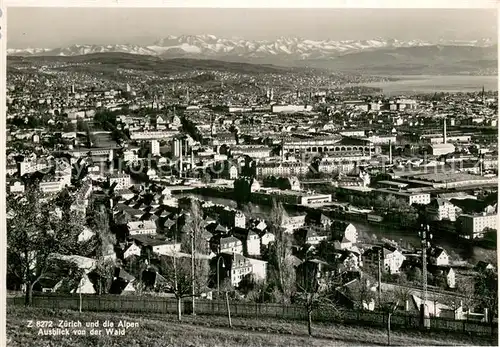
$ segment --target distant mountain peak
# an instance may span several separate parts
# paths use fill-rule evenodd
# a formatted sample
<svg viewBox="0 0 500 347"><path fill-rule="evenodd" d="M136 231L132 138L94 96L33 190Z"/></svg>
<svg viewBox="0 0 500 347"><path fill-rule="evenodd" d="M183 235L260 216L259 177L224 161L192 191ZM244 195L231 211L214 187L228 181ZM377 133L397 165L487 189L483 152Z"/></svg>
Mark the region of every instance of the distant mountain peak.
<svg viewBox="0 0 500 347"><path fill-rule="evenodd" d="M329 59L350 53L400 47L416 47L438 45L467 46L476 47L488 47L497 43L491 38L483 38L475 40L445 40L441 39L433 42L415 39L411 40L402 40L391 38L379 38L360 40L316 40L287 36L282 36L269 40L247 40L243 38L225 38L210 34L201 34L199 35L168 35L160 39L150 46L144 46L129 44L111 44L105 45L83 44L74 44L70 46L53 49L36 48L18 49L7 49L8 55L22 55L26 56L35 55L69 56L108 52L119 52L167 57L187 56L218 59L230 57L249 58L262 58L271 57L275 60L279 58L297 60L325 58Z"/></svg>

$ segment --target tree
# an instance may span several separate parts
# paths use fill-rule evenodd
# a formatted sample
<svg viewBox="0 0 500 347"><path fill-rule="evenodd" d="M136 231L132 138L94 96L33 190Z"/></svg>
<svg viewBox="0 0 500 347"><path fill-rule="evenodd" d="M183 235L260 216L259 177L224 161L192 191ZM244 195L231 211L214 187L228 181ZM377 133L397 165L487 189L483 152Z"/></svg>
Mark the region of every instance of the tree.
<svg viewBox="0 0 500 347"><path fill-rule="evenodd" d="M115 235L111 233L109 223L109 218L104 206L99 204L93 200L87 216L87 225L94 231L94 235L86 245L87 252L88 252L87 256L92 256L96 258L97 262L95 270L93 272L97 279L98 285L98 295L109 293L116 264L113 260L106 257L112 252L116 241Z"/></svg>
<svg viewBox="0 0 500 347"><path fill-rule="evenodd" d="M115 235L111 233L110 228L108 215L103 205L93 203L91 208L89 210L87 217L87 224L95 233L93 237L90 241L90 247L92 254L98 259L105 257L114 246L116 243L116 239Z"/></svg>
<svg viewBox="0 0 500 347"><path fill-rule="evenodd" d="M65 132L73 132L77 129L76 128L75 124L71 123L72 122L69 122L65 123L62 129Z"/></svg>
<svg viewBox="0 0 500 347"><path fill-rule="evenodd" d="M493 319L498 313L498 275L496 271L489 270L480 272L475 276L475 293L478 299L478 302L481 307L488 309L489 317L486 317L491 324L493 324Z"/></svg>
<svg viewBox="0 0 500 347"><path fill-rule="evenodd" d="M387 333L388 345L391 345L391 318L395 311L396 311L400 301L396 293L394 292L389 292L384 295L382 300L379 304L381 311L387 315Z"/></svg>
<svg viewBox="0 0 500 347"><path fill-rule="evenodd" d="M194 314L194 309L195 297L199 295L202 291L206 289L209 278L209 263L199 256L207 253L207 248L205 239L203 237L204 225L205 225L201 208L198 201L194 199L191 199L190 209L187 215L187 221L183 228L183 233L181 245L181 249L191 254L191 264L193 312Z"/></svg>
<svg viewBox="0 0 500 347"><path fill-rule="evenodd" d="M422 282L422 270L418 267L414 266L416 267L412 267L408 272L407 276L408 280L412 282L417 284L421 284Z"/></svg>
<svg viewBox="0 0 500 347"><path fill-rule="evenodd" d="M161 256L161 273L165 280L165 281L160 288L161 291L165 291L173 294L177 300L177 308L178 320L182 321L182 299L188 297L192 297L192 287L191 268L189 259L187 258L180 257L178 253L174 252L171 256Z"/></svg>
<svg viewBox="0 0 500 347"><path fill-rule="evenodd" d="M386 203L388 208L391 209L394 205L398 203L398 202L394 195L390 194L388 195L387 195L385 199L385 203Z"/></svg>
<svg viewBox="0 0 500 347"><path fill-rule="evenodd" d="M114 273L115 269L115 265L114 261L110 259L100 258L97 262L95 268L93 272L96 278L98 286L98 295L107 294L111 287Z"/></svg>
<svg viewBox="0 0 500 347"><path fill-rule="evenodd" d="M408 282L404 273L401 273L396 285L392 293L393 299L393 301L396 301L404 306L405 311L408 304L411 302L412 298L412 290Z"/></svg>
<svg viewBox="0 0 500 347"><path fill-rule="evenodd" d="M23 282L26 290L26 304L31 306L33 286L46 274L50 267L51 257L55 254L69 255L76 254L79 247L78 242L78 236L83 228L75 213L67 213L68 218L62 220L50 213L54 208L54 201L43 201L41 192L34 188L29 188L22 199L9 196L7 200L7 209L9 217L7 224L7 254L8 272Z"/></svg>
<svg viewBox="0 0 500 347"><path fill-rule="evenodd" d="M368 279L362 276L354 284L350 289L352 295L354 300L355 307L362 310L365 308L365 304L369 306L373 299L375 301L376 296Z"/></svg>
<svg viewBox="0 0 500 347"><path fill-rule="evenodd" d="M79 294L79 312L82 312L82 289L83 279L85 275L85 270L81 268L73 262L67 262L64 264L67 275L63 279L64 283L66 283L68 287L70 293L74 292Z"/></svg>
<svg viewBox="0 0 500 347"><path fill-rule="evenodd" d="M434 285L441 288L446 289L447 289L448 285L447 278L445 273L439 273L434 276Z"/></svg>
<svg viewBox="0 0 500 347"><path fill-rule="evenodd" d="M242 212L245 216L248 219L254 216L254 209L255 209L252 203L250 202L247 203L245 203L241 206L241 210Z"/></svg>
<svg viewBox="0 0 500 347"><path fill-rule="evenodd" d="M477 301L476 294L474 279L467 276L461 276L457 278L456 283L457 292L460 296L462 302L465 309L469 309L473 310L476 305Z"/></svg>
<svg viewBox="0 0 500 347"><path fill-rule="evenodd" d="M202 176L201 181L206 184L210 183L211 181L211 177L209 173L205 171Z"/></svg>
<svg viewBox="0 0 500 347"><path fill-rule="evenodd" d="M340 277L332 278L320 278L320 274L318 271L318 266L308 266L307 259L301 264L302 266L301 279L297 285L300 292L297 295L297 301L303 305L306 311L307 316L308 332L309 336L312 336L312 320L313 312L320 309L324 310L329 309L330 312L338 313L340 312L337 308L333 293L334 288L341 283Z"/></svg>
<svg viewBox="0 0 500 347"><path fill-rule="evenodd" d="M271 247L270 252L270 257L271 273L278 286L278 290L282 293L283 304L288 304L294 291L295 279L295 269L292 263L291 241L289 235L286 234L285 230L282 226L284 211L282 204L273 200L273 205L270 217L270 230L275 236L275 241Z"/></svg>
<svg viewBox="0 0 500 347"><path fill-rule="evenodd" d="M77 119L76 127L77 131L82 132L86 132L89 128L88 124L82 120L80 118L78 121Z"/></svg>

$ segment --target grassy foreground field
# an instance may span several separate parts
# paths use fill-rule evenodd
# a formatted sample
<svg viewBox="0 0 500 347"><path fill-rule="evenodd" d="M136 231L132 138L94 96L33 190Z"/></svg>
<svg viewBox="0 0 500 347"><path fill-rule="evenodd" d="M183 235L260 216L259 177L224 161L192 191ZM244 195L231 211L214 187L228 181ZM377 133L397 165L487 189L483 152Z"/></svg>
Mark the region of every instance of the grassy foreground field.
<svg viewBox="0 0 500 347"><path fill-rule="evenodd" d="M175 347L179 346L200 347L252 347L263 346L290 347L315 346L320 347L335 346L384 345L388 342L385 330L328 324L315 324L313 328L314 337L307 337L307 326L302 322L296 322L262 319L233 318L233 329L227 328L227 318L214 316L184 316L182 322L177 321L175 315L147 315L101 313L66 311L56 311L8 306L7 311L7 346L18 347L24 346L55 347L84 347L88 346L109 347L113 346L120 347ZM478 338L460 335L454 336L413 332L409 333L393 332L391 340L393 345L431 346L438 345L492 345L491 339ZM82 322L82 327L67 327L70 336L37 335L41 329L49 334L47 324L41 321L52 321L52 328L59 328L60 319L68 323L78 321ZM87 322L92 322L99 321L99 327L95 329L85 326ZM114 322L114 328L103 328L104 321ZM120 321L134 325L127 328L117 327ZM90 335L92 330L101 330L101 336ZM85 330L87 335L76 336L72 333ZM122 333L125 335L108 335L111 333ZM37 323L46 327L36 327ZM30 320L34 326L29 328Z"/></svg>

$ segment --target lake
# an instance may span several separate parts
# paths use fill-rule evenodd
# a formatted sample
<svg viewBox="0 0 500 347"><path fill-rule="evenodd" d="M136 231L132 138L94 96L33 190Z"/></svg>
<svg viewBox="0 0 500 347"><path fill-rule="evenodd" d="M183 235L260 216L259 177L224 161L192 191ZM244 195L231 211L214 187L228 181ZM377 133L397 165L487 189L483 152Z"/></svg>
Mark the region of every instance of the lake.
<svg viewBox="0 0 500 347"><path fill-rule="evenodd" d="M385 95L414 94L442 92L471 92L482 91L483 85L486 91L498 91L498 76L475 76L457 75L451 76L445 75L441 76L435 75L399 75L397 76L390 76L400 79L396 81L374 82L355 84L350 85L361 85L371 87L382 88Z"/></svg>

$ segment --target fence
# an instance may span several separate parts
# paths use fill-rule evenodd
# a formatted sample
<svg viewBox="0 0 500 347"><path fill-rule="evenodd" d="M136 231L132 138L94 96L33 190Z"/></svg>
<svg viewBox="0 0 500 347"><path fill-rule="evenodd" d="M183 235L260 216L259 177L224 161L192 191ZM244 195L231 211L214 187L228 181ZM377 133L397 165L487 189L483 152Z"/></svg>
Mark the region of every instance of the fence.
<svg viewBox="0 0 500 347"><path fill-rule="evenodd" d="M150 296L82 295L82 311L113 312L170 314L177 313L177 301L172 298ZM298 305L291 305L230 302L231 317L274 318L296 320L304 320L308 317L305 308ZM372 311L348 310L335 311L330 307L313 310L313 320L319 322L326 322L359 325L368 325L374 327L387 328L387 313ZM458 332L477 335L496 335L498 331L497 324L491 324L482 322L430 317L430 331L453 332ZM46 295L33 295L33 307L57 310L67 309L79 310L79 295L64 295L46 294ZM197 300L196 305L196 314L201 315L227 315L226 302L215 300ZM420 321L419 316L398 313L391 316L391 328L395 330L403 329L408 330L416 330L420 328ZM24 305L24 297L12 297L7 299L7 305ZM184 300L181 305L183 313L188 314L192 312L191 300Z"/></svg>

